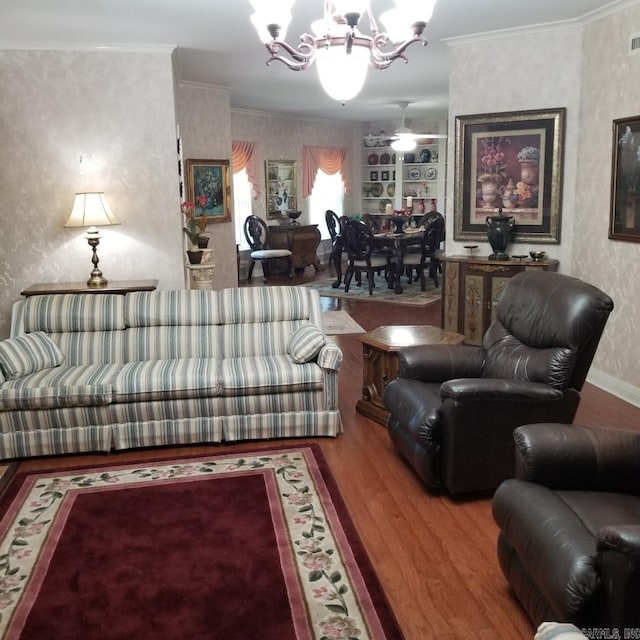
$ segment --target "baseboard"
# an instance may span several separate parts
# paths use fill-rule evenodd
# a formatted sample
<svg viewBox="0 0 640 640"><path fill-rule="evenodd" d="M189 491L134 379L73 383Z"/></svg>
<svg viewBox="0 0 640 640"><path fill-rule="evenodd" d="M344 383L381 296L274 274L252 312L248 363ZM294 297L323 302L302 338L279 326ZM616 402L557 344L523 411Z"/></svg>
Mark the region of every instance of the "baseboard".
<svg viewBox="0 0 640 640"><path fill-rule="evenodd" d="M588 382L610 393L635 406L640 407L640 388L631 385L604 372L591 368L587 377Z"/></svg>

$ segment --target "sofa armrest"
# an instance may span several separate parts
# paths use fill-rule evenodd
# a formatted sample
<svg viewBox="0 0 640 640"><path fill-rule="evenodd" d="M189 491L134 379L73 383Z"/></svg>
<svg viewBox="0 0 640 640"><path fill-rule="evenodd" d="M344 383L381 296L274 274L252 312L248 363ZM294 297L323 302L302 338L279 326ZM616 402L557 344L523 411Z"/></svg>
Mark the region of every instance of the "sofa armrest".
<svg viewBox="0 0 640 640"><path fill-rule="evenodd" d="M322 368L338 371L341 365L343 357L341 349L333 339L327 337L324 345L318 354L317 359L317 364Z"/></svg>
<svg viewBox="0 0 640 640"><path fill-rule="evenodd" d="M501 400L512 402L523 402L527 403L538 402L556 402L563 397L563 392L544 383L491 378L460 378L446 381L441 385L440 394L442 399L449 398L459 403L471 402L482 403L494 403Z"/></svg>
<svg viewBox="0 0 640 640"><path fill-rule="evenodd" d="M473 378L481 375L484 358L484 350L480 347L465 345L417 345L409 347L404 347L398 350L399 366L398 376L402 378L415 379L424 382L442 382L455 378Z"/></svg>
<svg viewBox="0 0 640 640"><path fill-rule="evenodd" d="M637 481L640 470L640 432L610 428L548 423L519 426L514 433L516 448L516 477L555 489L608 491L640 495L640 486Z"/></svg>

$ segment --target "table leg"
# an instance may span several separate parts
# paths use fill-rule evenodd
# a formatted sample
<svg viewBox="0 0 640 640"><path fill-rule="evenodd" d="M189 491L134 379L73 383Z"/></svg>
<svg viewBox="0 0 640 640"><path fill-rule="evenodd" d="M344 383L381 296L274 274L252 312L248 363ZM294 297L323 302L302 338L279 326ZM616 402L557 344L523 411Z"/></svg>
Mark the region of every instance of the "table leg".
<svg viewBox="0 0 640 640"><path fill-rule="evenodd" d="M332 288L339 288L341 284L342 278L341 264L342 254L342 247L335 246L332 251L331 257L329 262L333 261L336 271L336 280L332 284Z"/></svg>

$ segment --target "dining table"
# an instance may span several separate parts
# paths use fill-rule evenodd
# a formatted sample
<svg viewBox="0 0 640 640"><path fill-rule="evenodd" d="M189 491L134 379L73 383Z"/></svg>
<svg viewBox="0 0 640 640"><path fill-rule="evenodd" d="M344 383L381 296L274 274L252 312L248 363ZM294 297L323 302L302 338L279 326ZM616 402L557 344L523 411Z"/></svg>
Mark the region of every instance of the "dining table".
<svg viewBox="0 0 640 640"><path fill-rule="evenodd" d="M389 254L389 261L393 268L389 275L388 288L393 289L396 294L404 293L401 281L401 277L403 270L403 260L407 247L421 245L423 229L410 227L402 233L395 233L388 231L373 234L373 248L387 250ZM342 237L338 236L333 250L336 256L334 263L336 267L336 279L332 284L333 289L342 285L342 275L341 260L343 249Z"/></svg>

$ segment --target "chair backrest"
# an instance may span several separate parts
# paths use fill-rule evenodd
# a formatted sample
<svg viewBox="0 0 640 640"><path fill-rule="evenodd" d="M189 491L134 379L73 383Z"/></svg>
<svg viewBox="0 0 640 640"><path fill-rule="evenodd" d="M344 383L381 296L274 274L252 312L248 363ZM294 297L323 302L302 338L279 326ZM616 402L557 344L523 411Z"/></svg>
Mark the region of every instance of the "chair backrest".
<svg viewBox="0 0 640 640"><path fill-rule="evenodd" d="M245 220L243 227L245 237L252 251L267 249L268 247L268 228L265 222L260 217L253 215L249 215Z"/></svg>
<svg viewBox="0 0 640 640"><path fill-rule="evenodd" d="M344 248L347 253L349 261L368 261L372 251L373 234L371 230L364 222L355 220L349 220L346 224L344 234L345 238L344 243Z"/></svg>
<svg viewBox="0 0 640 640"><path fill-rule="evenodd" d="M325 214L325 218L326 224L333 244L334 243L339 233L340 229L340 220L336 213L331 210L326 210Z"/></svg>
<svg viewBox="0 0 640 640"><path fill-rule="evenodd" d="M422 218L422 224L424 224L424 229L421 246L422 260L434 257L439 249L444 233L444 217L438 212L431 212Z"/></svg>
<svg viewBox="0 0 640 640"><path fill-rule="evenodd" d="M543 382L560 389L572 388L580 391L582 387L613 305L611 298L594 286L578 279L559 273L539 271L526 271L518 274L509 280L496 307L495 319L484 336L485 362L483 369L483 377L502 378Z"/></svg>

